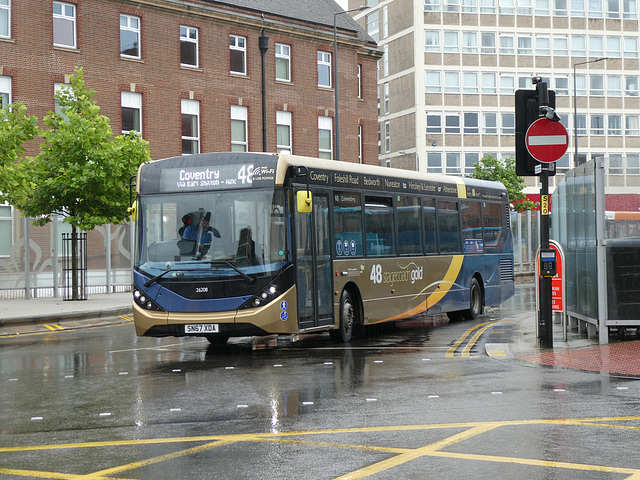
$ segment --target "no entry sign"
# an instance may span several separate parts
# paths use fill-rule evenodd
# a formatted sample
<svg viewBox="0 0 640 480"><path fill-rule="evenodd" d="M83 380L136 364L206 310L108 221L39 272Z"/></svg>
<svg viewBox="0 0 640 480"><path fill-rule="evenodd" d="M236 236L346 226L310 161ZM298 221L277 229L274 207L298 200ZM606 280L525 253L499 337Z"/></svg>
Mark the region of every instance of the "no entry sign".
<svg viewBox="0 0 640 480"><path fill-rule="evenodd" d="M550 120L545 117L537 120L531 124L527 130L525 137L525 141L526 147L531 156L540 162L549 163L555 162L563 156L567 150L569 137L566 128L559 122L555 122Z"/></svg>

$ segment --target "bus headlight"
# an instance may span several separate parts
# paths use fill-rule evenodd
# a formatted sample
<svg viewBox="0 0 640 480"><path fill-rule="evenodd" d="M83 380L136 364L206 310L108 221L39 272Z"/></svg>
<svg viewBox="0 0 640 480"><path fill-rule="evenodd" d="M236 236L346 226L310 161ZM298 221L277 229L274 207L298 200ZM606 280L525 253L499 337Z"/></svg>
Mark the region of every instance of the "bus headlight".
<svg viewBox="0 0 640 480"><path fill-rule="evenodd" d="M244 304L241 308L253 308L262 306L267 304L273 300L278 294L279 290L276 285L271 284L265 288L255 295Z"/></svg>
<svg viewBox="0 0 640 480"><path fill-rule="evenodd" d="M160 306L145 296L141 291L136 289L133 293L134 301L138 306L144 309L148 310L161 311L165 311Z"/></svg>

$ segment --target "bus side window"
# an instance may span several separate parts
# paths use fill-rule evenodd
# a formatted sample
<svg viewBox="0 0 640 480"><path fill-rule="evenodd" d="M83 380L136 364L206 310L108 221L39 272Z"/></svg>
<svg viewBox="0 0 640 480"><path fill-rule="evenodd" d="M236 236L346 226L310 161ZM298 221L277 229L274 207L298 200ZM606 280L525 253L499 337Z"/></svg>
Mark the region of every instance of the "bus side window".
<svg viewBox="0 0 640 480"><path fill-rule="evenodd" d="M334 254L338 257L353 256L364 256L362 222L362 213L361 194L356 192L336 191L334 194L334 199L333 206L334 210L335 250Z"/></svg>
<svg viewBox="0 0 640 480"><path fill-rule="evenodd" d="M420 200L418 197L400 196L397 201L398 229L398 253L401 255L413 255L422 253L421 227L420 214Z"/></svg>
<svg viewBox="0 0 640 480"><path fill-rule="evenodd" d="M484 251L482 216L481 203L477 201L464 201L460 203L462 223L462 229L465 253L480 253Z"/></svg>
<svg viewBox="0 0 640 480"><path fill-rule="evenodd" d="M423 214L424 226L425 248L425 253L437 253L437 238L435 198L423 198Z"/></svg>
<svg viewBox="0 0 640 480"><path fill-rule="evenodd" d="M437 205L439 241L440 253L460 253L460 233L458 209L458 203L449 201L438 201Z"/></svg>
<svg viewBox="0 0 640 480"><path fill-rule="evenodd" d="M500 241L504 232L507 229L503 229L503 220L504 216L503 209L503 205L495 203L485 203L483 207L483 218L484 236L485 252L497 253Z"/></svg>
<svg viewBox="0 0 640 480"><path fill-rule="evenodd" d="M365 196L365 227L366 235L367 255L377 256L388 255L393 255L396 253L395 244L395 228L393 202L391 197Z"/></svg>

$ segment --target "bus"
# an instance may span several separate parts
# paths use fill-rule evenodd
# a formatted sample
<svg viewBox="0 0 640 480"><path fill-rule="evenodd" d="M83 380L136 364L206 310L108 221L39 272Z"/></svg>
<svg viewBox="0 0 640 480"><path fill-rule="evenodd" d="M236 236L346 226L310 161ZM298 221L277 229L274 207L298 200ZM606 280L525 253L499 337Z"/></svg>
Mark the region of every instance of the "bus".
<svg viewBox="0 0 640 480"><path fill-rule="evenodd" d="M451 319L475 319L486 306L497 305L514 294L514 265L509 203L506 188L500 183L284 154L231 152L197 154L147 162L139 167L135 188L137 198L131 209L136 227L133 278L133 308L136 333L141 336L203 336L213 343L223 343L233 336L254 336L327 331L336 342L349 342L360 327L446 312Z"/></svg>

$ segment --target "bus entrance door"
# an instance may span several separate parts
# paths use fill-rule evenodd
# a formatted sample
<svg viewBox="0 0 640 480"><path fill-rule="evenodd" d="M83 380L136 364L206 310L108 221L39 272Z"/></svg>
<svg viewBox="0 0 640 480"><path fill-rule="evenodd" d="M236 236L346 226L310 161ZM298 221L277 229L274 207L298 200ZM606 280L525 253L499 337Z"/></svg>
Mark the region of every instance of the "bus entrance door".
<svg viewBox="0 0 640 480"><path fill-rule="evenodd" d="M296 212L296 244L298 316L299 330L305 330L334 324L333 313L330 239L331 231L329 225L329 204L328 195L324 193L313 192L313 208L311 213L302 213Z"/></svg>

